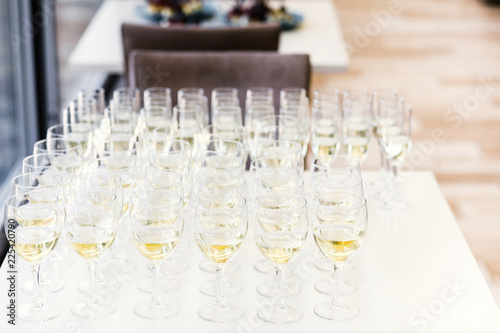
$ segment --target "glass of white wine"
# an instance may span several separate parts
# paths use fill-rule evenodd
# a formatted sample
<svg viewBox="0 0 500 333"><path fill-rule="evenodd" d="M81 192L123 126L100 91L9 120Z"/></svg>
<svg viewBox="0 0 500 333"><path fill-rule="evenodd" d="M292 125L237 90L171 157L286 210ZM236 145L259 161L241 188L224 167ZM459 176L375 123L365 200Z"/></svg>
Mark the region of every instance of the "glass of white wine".
<svg viewBox="0 0 500 333"><path fill-rule="evenodd" d="M255 241L263 256L275 266L277 282L276 286L275 301L273 305L265 305L258 310L258 316L263 320L271 323L280 324L298 321L302 316L302 311L286 304L282 286L285 268L297 257L306 241L309 227L309 222L307 216L307 202L303 197L283 194L268 194L258 197L255 201L255 208L253 230Z"/></svg>
<svg viewBox="0 0 500 333"><path fill-rule="evenodd" d="M302 133L302 128L298 119L290 116L279 115L277 116L268 116L258 119L255 130L254 139L254 146L259 147L260 145L273 143L274 141L281 140L291 141L300 144L303 152L307 147L301 135Z"/></svg>
<svg viewBox="0 0 500 333"><path fill-rule="evenodd" d="M176 304L166 302L161 299L159 286L160 278L160 264L173 253L182 235L184 227L183 212L183 197L174 192L157 190L155 191L145 192L132 196L128 225L131 236L136 247L139 251L153 266L153 296L151 300L137 304L134 308L134 312L139 316L150 319L165 319L173 316L177 313L179 308Z"/></svg>
<svg viewBox="0 0 500 333"><path fill-rule="evenodd" d="M384 117L392 120L389 126L385 126L380 129L380 138L379 142L383 149L391 171L391 194L383 200L381 207L387 210L405 210L409 207L400 194L398 188L398 178L400 169L407 157L411 149L411 137L412 109L410 105L401 100L396 107L386 106L383 112Z"/></svg>
<svg viewBox="0 0 500 333"><path fill-rule="evenodd" d="M114 304L107 302L103 302L97 297L95 285L95 270L97 259L101 257L110 248L114 241L118 230L118 223L122 210L122 203L113 192L102 190L83 190L81 191L75 191L67 195L64 203L65 209L65 218L64 229L66 237L72 247L78 255L85 259L88 267L90 283L90 298L85 302L78 302L71 307L71 312L78 317L93 319L103 318L114 312L115 308Z"/></svg>
<svg viewBox="0 0 500 333"><path fill-rule="evenodd" d="M366 199L361 196L355 194L338 192L323 192L316 197L314 203L313 233L315 241L320 250L326 258L333 262L333 270L332 275L335 286L332 290L332 300L329 302L322 302L315 306L314 311L320 317L332 320L345 320L353 318L358 314L359 310L356 306L349 304L343 303L341 299L341 270L345 261L354 255L362 244L366 235L368 219L367 214Z"/></svg>
<svg viewBox="0 0 500 333"><path fill-rule="evenodd" d="M315 173L311 181L311 185L310 202L314 202L314 198L323 193L328 193L335 192L356 194L364 197L364 192L362 180L359 176L351 173L333 172L328 173ZM334 287L335 288L333 276L331 278L323 279L316 282L314 286L317 291L326 294L331 294ZM357 288L355 284L352 281L343 279L340 288L340 293L343 295L348 295L354 293ZM320 258L316 258L314 262L315 267L323 271L331 272L332 262L326 258L322 257ZM346 264L344 264L344 270L355 267L351 262L350 267ZM342 203L341 198L338 203Z"/></svg>
<svg viewBox="0 0 500 333"><path fill-rule="evenodd" d="M322 104L313 107L312 111L311 134L311 145L314 156L329 155L337 155L340 149L340 143L342 139L341 124L341 113L337 104Z"/></svg>
<svg viewBox="0 0 500 333"><path fill-rule="evenodd" d="M366 90L362 90L358 91L343 91L343 141L344 151L348 156L356 158L362 163L367 157L370 143L372 122L371 105L371 94Z"/></svg>
<svg viewBox="0 0 500 333"><path fill-rule="evenodd" d="M195 204L195 215L192 228L194 233L194 238L198 246L203 254L216 265L218 291L217 289L217 302L207 304L198 309L198 313L200 317L206 320L216 322L230 322L240 319L243 315L243 309L232 303L226 302L224 290L224 274L225 268L228 262L233 259L240 249L247 234L248 226L246 200L242 196L234 195L231 202L224 202L222 205L218 197L206 197L202 199L198 198Z"/></svg>
<svg viewBox="0 0 500 333"><path fill-rule="evenodd" d="M26 260L30 265L32 270L34 289L34 295L32 304L21 306L17 311L18 317L26 321L39 322L49 320L59 315L60 311L57 307L44 304L44 300L40 293L40 268L41 264L53 250L59 238L62 221L62 216L59 197L54 195L41 192L30 192L30 195L26 194L20 194L9 197L5 202L4 221L4 227L7 238L11 246L19 256Z"/></svg>

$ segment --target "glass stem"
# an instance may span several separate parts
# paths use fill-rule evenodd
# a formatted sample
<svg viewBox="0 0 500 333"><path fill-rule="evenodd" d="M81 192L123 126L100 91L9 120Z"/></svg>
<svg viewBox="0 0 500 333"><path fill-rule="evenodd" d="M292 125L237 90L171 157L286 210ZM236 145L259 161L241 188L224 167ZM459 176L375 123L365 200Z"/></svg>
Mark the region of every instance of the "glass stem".
<svg viewBox="0 0 500 333"><path fill-rule="evenodd" d="M333 266L332 275L333 278L335 282L335 285L333 289L332 296L332 300L330 306L333 308L341 308L342 306L341 293L340 294L341 284L341 272L342 264L340 263L334 262Z"/></svg>
<svg viewBox="0 0 500 333"><path fill-rule="evenodd" d="M33 282L34 290L33 307L37 308L41 308L43 307L43 303L41 298L40 289L40 263L35 263L31 265L32 271Z"/></svg>
<svg viewBox="0 0 500 333"><path fill-rule="evenodd" d="M153 264L152 262L153 274L153 296L152 294L153 300L153 304L155 305L159 305L160 301L159 296L159 281L161 272L160 271L160 267L161 267L159 263L154 262Z"/></svg>
<svg viewBox="0 0 500 333"><path fill-rule="evenodd" d="M90 297L89 300L89 304L96 304L97 302L96 290L95 283L95 275L96 261L92 260L91 260L87 262L89 277L90 286L89 293Z"/></svg>
<svg viewBox="0 0 500 333"><path fill-rule="evenodd" d="M276 295L275 310L284 309L285 307L285 299L283 289L284 272L284 268L280 267L276 267Z"/></svg>
<svg viewBox="0 0 500 333"><path fill-rule="evenodd" d="M224 276L225 266L223 265L216 265L216 269L217 295L217 299L216 304L217 308L225 308L226 306L223 287L224 287Z"/></svg>

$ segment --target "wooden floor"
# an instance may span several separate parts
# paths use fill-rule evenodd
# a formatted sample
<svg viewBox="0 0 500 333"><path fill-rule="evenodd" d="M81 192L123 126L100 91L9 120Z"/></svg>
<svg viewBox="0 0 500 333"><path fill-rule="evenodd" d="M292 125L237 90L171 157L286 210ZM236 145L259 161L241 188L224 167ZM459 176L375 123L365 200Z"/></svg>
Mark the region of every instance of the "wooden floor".
<svg viewBox="0 0 500 333"><path fill-rule="evenodd" d="M478 0L395 0L335 0L344 37L351 60L348 72L339 74L313 74L313 87L362 88L398 88L402 95L414 106L414 148L409 160L405 166L406 170L433 170L444 193L496 299L500 305L500 7L491 7ZM60 32L61 62L63 66L67 55L76 42L95 9L92 1L62 1L59 7L61 13L79 13L84 15L59 15ZM62 69L63 82L74 82L75 73L64 65ZM372 156L365 167L377 168L376 153ZM399 4L398 8L389 7L389 3Z"/></svg>

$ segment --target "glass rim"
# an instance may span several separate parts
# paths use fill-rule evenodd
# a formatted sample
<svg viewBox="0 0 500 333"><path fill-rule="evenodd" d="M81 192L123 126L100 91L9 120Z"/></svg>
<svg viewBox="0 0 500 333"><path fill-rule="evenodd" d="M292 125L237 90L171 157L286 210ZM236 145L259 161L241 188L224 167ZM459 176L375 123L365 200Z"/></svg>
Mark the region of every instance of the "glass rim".
<svg viewBox="0 0 500 333"><path fill-rule="evenodd" d="M245 186L247 182L244 176L237 176L235 177L228 173L226 173L222 172L222 174L228 178L233 179L237 179L239 183L235 186L224 188L218 188L207 186L203 181L216 176L221 176L221 173L215 174L203 174L197 177L196 182L198 186L211 190L217 191L218 190L225 191L229 191L239 189Z"/></svg>
<svg viewBox="0 0 500 333"><path fill-rule="evenodd" d="M247 200L244 196L237 194L232 196L234 197L233 198L239 199L238 200L237 204L231 207L226 207L222 208L216 207L218 208L209 208L205 207L201 204L202 200L201 198L197 197L194 202L194 206L196 210L218 211L234 211L241 208L246 206L247 202ZM238 228L233 228L236 229Z"/></svg>
<svg viewBox="0 0 500 333"><path fill-rule="evenodd" d="M27 188L34 188L43 187L41 188L56 186L56 184L52 185L42 185L34 187L32 186L22 185L17 183L16 180L20 179L24 179L24 177L31 177L31 175L35 176L37 178L43 174L44 173L36 172L29 172L27 173L23 173L16 176L12 178L11 183L11 185L17 186L21 186ZM51 176L54 176L59 179L58 183L63 181L64 177L61 175L56 173L52 173Z"/></svg>
<svg viewBox="0 0 500 333"><path fill-rule="evenodd" d="M178 206L183 206L184 202L183 197L174 191L168 190L151 190L149 191L145 191L134 194L130 196L130 203L133 207L137 207L154 210L159 209L167 209L172 208ZM138 204L136 201L147 196L147 195L151 195L156 196L158 193L167 194L172 198L178 199L171 204L167 204L162 201L162 205L155 205L151 204L147 205L143 204ZM181 210L182 213L182 207Z"/></svg>
<svg viewBox="0 0 500 333"><path fill-rule="evenodd" d="M292 187L281 189L270 189L265 187L261 187L257 182L261 181L266 178L269 179L275 179L275 177L280 173L273 173L275 174L262 175L256 178L252 181L252 184L260 189L262 189L267 190L271 192L275 192L277 194L283 195L284 192L291 191L299 189L304 189L305 183L302 177L283 173L281 176L285 176L288 178L286 179L291 179L298 180L297 184L296 184Z"/></svg>
<svg viewBox="0 0 500 333"><path fill-rule="evenodd" d="M287 197L290 198L294 198L294 200L299 201L300 201L300 206L291 209L289 208L284 209L282 210L293 211L304 209L305 209L307 205L307 201L304 197L295 195L285 195L278 193L270 193L268 194L260 195L254 199L254 205L255 203L257 209L275 213L276 213L281 210L280 209L263 207L258 203L261 201L266 198L272 197L281 198Z"/></svg>
<svg viewBox="0 0 500 333"><path fill-rule="evenodd" d="M326 209L343 210L351 210L360 209L367 206L367 201L365 197L364 196L352 193L339 191L324 191L314 197L314 201L315 205L320 205ZM361 199L361 201L358 205L349 207L341 206L321 205L319 202L319 197L328 194L345 195L353 197L356 197Z"/></svg>
<svg viewBox="0 0 500 333"><path fill-rule="evenodd" d="M28 193L22 193L24 194L19 194L9 195L4 202L5 206L16 209L20 207L21 206L17 206L11 201L18 202L25 202L27 197ZM51 202L44 202L38 203L37 207L27 207L30 209L36 210L41 209L39 205L43 205L50 206L54 205L58 206L60 203L61 196L58 196L54 194L35 191L34 191L29 193L29 194L33 194L33 192L39 193L44 195L45 196L52 197L52 199L56 199L55 201ZM24 198L21 200L17 198L19 198Z"/></svg>

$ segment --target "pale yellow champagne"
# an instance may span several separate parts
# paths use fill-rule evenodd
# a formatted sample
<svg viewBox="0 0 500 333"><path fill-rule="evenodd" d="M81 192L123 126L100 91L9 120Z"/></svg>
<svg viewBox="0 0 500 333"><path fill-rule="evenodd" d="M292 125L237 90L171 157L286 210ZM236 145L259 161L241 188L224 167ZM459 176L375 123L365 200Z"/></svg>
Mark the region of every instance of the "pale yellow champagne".
<svg viewBox="0 0 500 333"><path fill-rule="evenodd" d="M59 237L59 234L51 228L41 227L20 227L15 230L16 241L14 248L18 255L19 255L30 263L34 263L41 262L52 250L55 246Z"/></svg>
<svg viewBox="0 0 500 333"><path fill-rule="evenodd" d="M355 158L361 161L364 161L368 154L369 143L369 139L362 137L350 137L345 139L344 146L345 151L348 156Z"/></svg>
<svg viewBox="0 0 500 333"><path fill-rule="evenodd" d="M207 230L202 233L197 233L195 236L195 241L206 257L216 264L220 264L225 263L238 252L244 240L245 235L239 231L226 228L220 229L211 229Z"/></svg>
<svg viewBox="0 0 500 333"><path fill-rule="evenodd" d="M411 146L411 139L407 136L402 135L393 136L387 137L383 139L384 143L384 149L386 153L388 159L392 162L400 163L402 164L405 160L410 150Z"/></svg>
<svg viewBox="0 0 500 333"><path fill-rule="evenodd" d="M135 245L142 255L148 259L154 261L160 261L170 255L177 245L181 237L181 233L179 230L159 228L153 228L143 228L132 232L132 238Z"/></svg>
<svg viewBox="0 0 500 333"><path fill-rule="evenodd" d="M324 224L314 228L313 234L316 242L321 251L329 260L342 262L346 260L354 254L355 254L361 245L365 235L365 232L355 225L346 223L336 223L332 224Z"/></svg>
<svg viewBox="0 0 500 333"><path fill-rule="evenodd" d="M52 206L47 206L47 204L42 202L37 202L33 203L31 202L16 209L15 214L16 219L19 224L24 227L38 227L49 226L54 225L57 221L57 217L58 217L56 209Z"/></svg>
<svg viewBox="0 0 500 333"><path fill-rule="evenodd" d="M167 127L169 122L166 114L162 115L151 115L146 117L146 124L147 122L146 128L147 132L148 132L152 133L156 128L160 127L164 128Z"/></svg>
<svg viewBox="0 0 500 333"><path fill-rule="evenodd" d="M329 138L317 137L313 139L312 144L312 150L314 155L317 156L329 155L333 155L337 154L340 146L338 140L335 138Z"/></svg>
<svg viewBox="0 0 500 333"><path fill-rule="evenodd" d="M102 255L112 244L117 234L108 228L94 227L85 227L73 230L67 233L67 237L69 242L76 252L85 259L96 259Z"/></svg>
<svg viewBox="0 0 500 333"><path fill-rule="evenodd" d="M298 255L305 242L305 237L301 235L291 232L285 232L282 231L278 232L270 232L262 234L256 236L256 244L265 257L276 265L286 265Z"/></svg>

